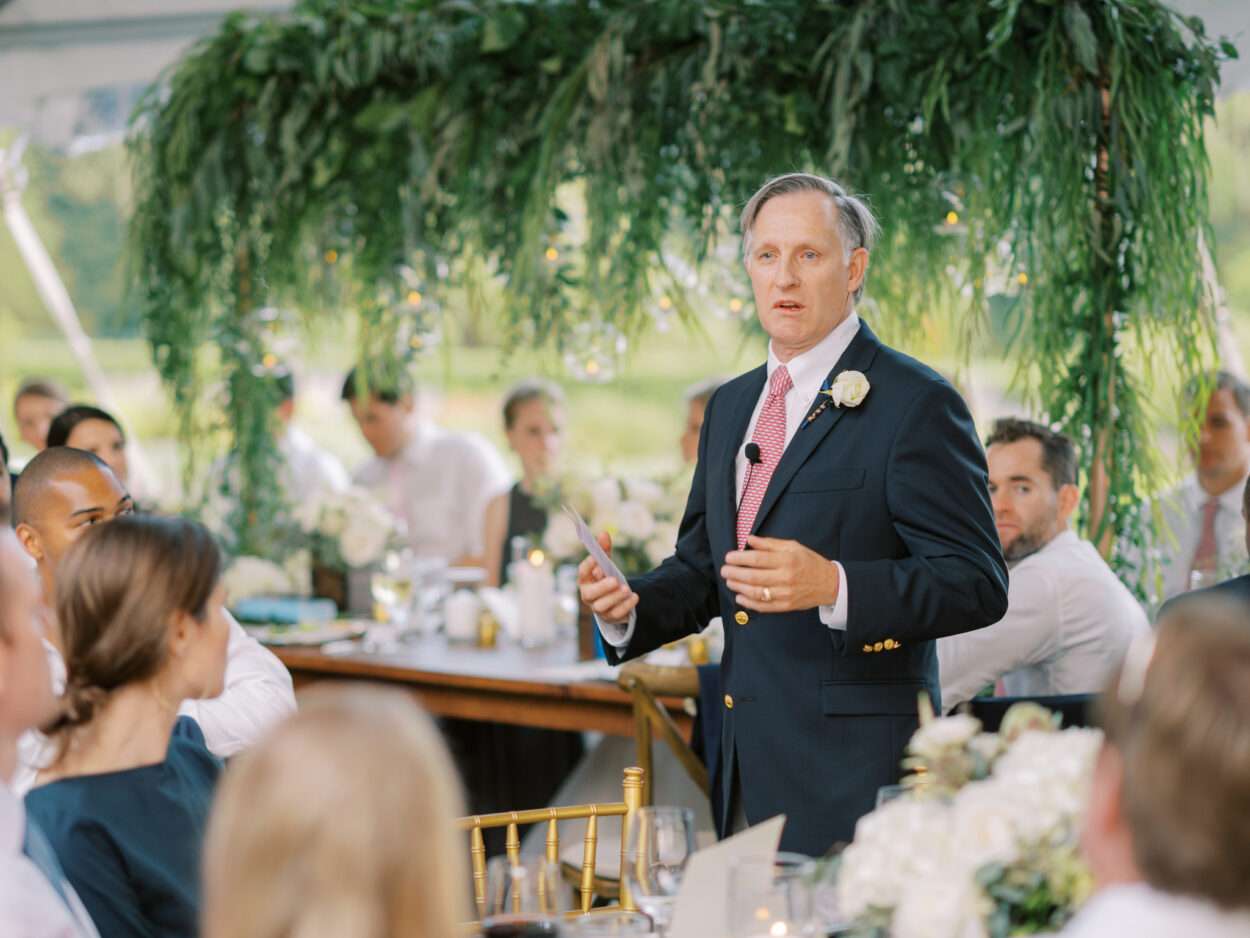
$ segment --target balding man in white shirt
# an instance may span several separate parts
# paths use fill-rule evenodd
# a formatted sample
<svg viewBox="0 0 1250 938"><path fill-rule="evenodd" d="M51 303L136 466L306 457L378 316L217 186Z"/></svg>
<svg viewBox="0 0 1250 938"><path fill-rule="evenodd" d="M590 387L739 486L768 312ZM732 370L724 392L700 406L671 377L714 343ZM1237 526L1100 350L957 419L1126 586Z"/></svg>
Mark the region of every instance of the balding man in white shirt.
<svg viewBox="0 0 1250 938"><path fill-rule="evenodd" d="M441 558L454 565L481 566L484 562L483 530L486 507L493 497L509 490L512 478L498 453L484 439L474 434L450 431L415 418L415 397L407 380L393 381L391 386L358 387L356 368L345 379L341 396L350 406L354 419L375 455L354 472L354 482L372 491L406 527L408 543L419 557Z"/></svg>
<svg viewBox="0 0 1250 938"><path fill-rule="evenodd" d="M1015 419L998 420L987 444L989 487L999 536L1010 571L1007 614L990 628L940 639L937 643L943 708L950 709L1000 680L1008 697L1098 693L1119 666L1133 637L1150 631L1144 610L1095 549L1068 527L1078 500L1075 451L1067 438L1039 424Z"/></svg>

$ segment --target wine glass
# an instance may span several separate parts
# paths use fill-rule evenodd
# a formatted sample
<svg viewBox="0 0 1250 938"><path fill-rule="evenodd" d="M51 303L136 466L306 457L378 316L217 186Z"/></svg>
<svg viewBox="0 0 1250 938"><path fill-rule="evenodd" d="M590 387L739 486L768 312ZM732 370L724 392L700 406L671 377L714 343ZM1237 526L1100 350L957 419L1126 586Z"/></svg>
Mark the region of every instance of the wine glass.
<svg viewBox="0 0 1250 938"><path fill-rule="evenodd" d="M695 850L693 813L690 809L677 807L642 807L627 832L622 879L637 907L651 918L658 934L664 935L670 922L674 901L681 884L687 860Z"/></svg>
<svg viewBox="0 0 1250 938"><path fill-rule="evenodd" d="M879 787L876 794L876 808L880 808L890 802L908 795L908 786L901 784L891 784Z"/></svg>
<svg viewBox="0 0 1250 938"><path fill-rule="evenodd" d="M405 549L401 551L390 551L384 556L380 568L372 574L370 583L372 596L378 616L381 620L393 624L397 631L402 631L407 624L413 593L413 576L411 551Z"/></svg>
<svg viewBox="0 0 1250 938"><path fill-rule="evenodd" d="M572 908L571 889L563 879L558 864L549 862L542 856L524 856L514 863L505 856L491 858L487 865L486 900L486 923L493 923L503 920L532 921L555 919Z"/></svg>
<svg viewBox="0 0 1250 938"><path fill-rule="evenodd" d="M756 856L738 858L729 870L729 914L730 938L793 938L815 934L812 898L815 866L809 858L798 854L778 853L775 857Z"/></svg>

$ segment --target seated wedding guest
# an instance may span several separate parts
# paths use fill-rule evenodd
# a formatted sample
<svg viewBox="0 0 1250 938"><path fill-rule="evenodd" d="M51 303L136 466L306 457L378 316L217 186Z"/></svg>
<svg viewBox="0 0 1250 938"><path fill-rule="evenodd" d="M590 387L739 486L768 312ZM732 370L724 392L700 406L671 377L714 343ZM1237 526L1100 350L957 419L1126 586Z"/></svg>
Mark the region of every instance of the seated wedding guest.
<svg viewBox="0 0 1250 938"><path fill-rule="evenodd" d="M14 414L21 439L37 451L45 449L48 430L53 418L68 405L68 399L63 389L52 380L41 378L31 378L22 382L14 398Z"/></svg>
<svg viewBox="0 0 1250 938"><path fill-rule="evenodd" d="M36 577L11 530L0 525L0 679L0 935L16 938L96 938L96 930L41 829L27 816L22 802L7 784L16 768L18 739L28 731L54 717L56 705L42 643L43 631L50 617Z"/></svg>
<svg viewBox="0 0 1250 938"><path fill-rule="evenodd" d="M294 503L304 502L322 492L334 492L346 490L350 484L350 477L338 459L315 443L311 437L293 423L296 408L295 385L293 374L286 372L274 378L280 401L275 412L280 431L277 446L284 463L282 481L289 500Z"/></svg>
<svg viewBox="0 0 1250 938"><path fill-rule="evenodd" d="M937 646L943 708L951 709L1001 679L1006 696L1036 696L1097 693L1116 670L1133 638L1150 630L1145 612L1092 545L1070 529L1070 518L1078 503L1076 452L1070 440L1042 425L1009 417L997 421L986 443L990 494L1000 541L1010 570L1007 613L989 628L938 639Z"/></svg>
<svg viewBox="0 0 1250 938"><path fill-rule="evenodd" d="M356 687L315 689L301 697L301 711L226 770L213 811L205 851L204 938L384 938L456 936L459 924L473 918L468 895L467 842L452 823L463 811L459 785L439 733L408 695L392 690ZM403 783L378 784L389 777Z"/></svg>
<svg viewBox="0 0 1250 938"><path fill-rule="evenodd" d="M98 525L133 513L133 501L112 472L94 455L64 446L45 450L30 461L15 490L14 520L18 538L36 563L46 595L54 595L63 557L72 545ZM295 703L290 675L276 657L244 632L229 616L229 645L224 694L214 700L187 700L181 712L196 719L211 751L225 759L250 745L272 724L294 711ZM29 787L38 768L48 756L46 742L38 733L25 736L14 787L21 792ZM55 627L49 631L47 649L57 693L65 686L62 639Z"/></svg>
<svg viewBox="0 0 1250 938"><path fill-rule="evenodd" d="M547 523L547 508L534 497L550 479L561 449L564 423L564 394L558 387L546 381L531 380L519 383L508 392L503 405L504 427L509 446L520 457L522 477L509 492L498 494L486 507L484 543L486 554L485 566L489 585L498 586L507 582L512 539L516 537L541 538Z"/></svg>
<svg viewBox="0 0 1250 938"><path fill-rule="evenodd" d="M487 502L508 488L508 472L499 456L487 441L474 434L447 430L417 418L413 384L406 374L391 378L390 383L366 388L365 376L354 368L343 382L342 397L350 406L352 415L375 456L356 470L353 481L372 491L406 528L408 542L418 556L445 559L453 565L480 566L484 563L483 524Z"/></svg>
<svg viewBox="0 0 1250 938"><path fill-rule="evenodd" d="M293 423L296 407L294 377L288 372L273 376L271 387L277 404L274 411L275 441L282 462L280 477L286 499L290 505L304 504L326 493L341 492L350 486L350 478L338 459L315 443L311 437ZM231 521L239 484L237 471L231 471L229 458L224 456L214 462L206 474L203 517L212 529L229 547L236 540Z"/></svg>
<svg viewBox="0 0 1250 938"><path fill-rule="evenodd" d="M56 618L64 647L67 681L58 715L46 729L56 754L26 798L27 810L43 831L101 934L113 938L198 935L199 858L213 792L222 764L207 748L198 723L178 711L183 699L211 699L223 691L230 624L225 615L221 554L211 534L197 523L181 518L130 516L91 529L64 557L56 595Z"/></svg>
<svg viewBox="0 0 1250 938"><path fill-rule="evenodd" d="M1155 560L1145 566L1148 573L1162 576L1161 600L1192 589L1209 586L1231 575L1243 572L1247 558L1241 515L1243 489L1250 475L1250 386L1228 372L1219 371L1214 379L1214 390L1209 394L1193 458L1195 471L1155 503L1164 529Z"/></svg>
<svg viewBox="0 0 1250 938"><path fill-rule="evenodd" d="M714 377L693 384L686 391L684 396L687 407L686 421L680 440L683 462L692 466L697 458L698 443L707 404L714 393L725 380L720 377Z"/></svg>
<svg viewBox="0 0 1250 938"><path fill-rule="evenodd" d="M1250 603L1250 572L1217 583L1213 586L1178 595L1167 601L1160 610L1160 618L1176 605L1195 600L1216 597ZM1242 492L1242 515L1245 520L1244 528L1247 551L1250 554L1250 480L1248 480Z"/></svg>
<svg viewBox="0 0 1250 938"><path fill-rule="evenodd" d="M126 451L126 437L120 423L109 413L99 408L84 404L73 404L61 411L52 421L47 432L47 447L67 446L93 453L101 459L114 473L124 486L130 484Z"/></svg>
<svg viewBox="0 0 1250 938"><path fill-rule="evenodd" d="M1102 700L1105 741L1094 770L1082 836L1082 849L1095 882L1095 893L1061 935L1065 938L1101 938L1105 936L1235 938L1250 936L1250 622L1242 605L1210 598L1203 602L1182 604L1160 619L1153 649L1149 638L1133 646L1121 673Z"/></svg>

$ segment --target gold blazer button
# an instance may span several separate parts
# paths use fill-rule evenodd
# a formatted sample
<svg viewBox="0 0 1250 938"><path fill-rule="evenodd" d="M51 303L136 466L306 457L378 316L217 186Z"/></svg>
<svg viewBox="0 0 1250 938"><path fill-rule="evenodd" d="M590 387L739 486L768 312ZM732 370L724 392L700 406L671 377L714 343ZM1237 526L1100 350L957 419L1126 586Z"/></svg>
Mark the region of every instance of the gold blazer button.
<svg viewBox="0 0 1250 938"><path fill-rule="evenodd" d="M736 623L741 626L745 626L749 621L749 616L745 611L739 610L734 617Z"/></svg>
<svg viewBox="0 0 1250 938"><path fill-rule="evenodd" d="M724 703L726 708L731 710L734 706L734 701L731 695L727 694L724 697Z"/></svg>
<svg viewBox="0 0 1250 938"><path fill-rule="evenodd" d="M886 650L893 650L898 647L896 642L892 639L886 639L883 644Z"/></svg>

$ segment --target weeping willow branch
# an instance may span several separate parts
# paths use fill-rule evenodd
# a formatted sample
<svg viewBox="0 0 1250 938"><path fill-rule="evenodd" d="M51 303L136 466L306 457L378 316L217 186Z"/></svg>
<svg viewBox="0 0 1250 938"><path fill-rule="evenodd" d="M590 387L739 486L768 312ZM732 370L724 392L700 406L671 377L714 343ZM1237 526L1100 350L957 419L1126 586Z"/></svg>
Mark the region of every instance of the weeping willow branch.
<svg viewBox="0 0 1250 938"><path fill-rule="evenodd" d="M1091 485L1085 520L1105 544L1113 531L1139 540L1135 493L1150 480L1150 455L1132 451L1150 375L1127 368L1124 341L1161 348L1194 374L1209 360L1209 320L1202 317L1197 238L1207 228L1203 118L1211 113L1220 59L1232 52L1157 0L1016 0L1004 4L943 0L745 0L572 3L556 0L375 0L369 4L302 0L283 18L233 16L178 63L136 110L131 136L136 204L130 234L147 332L188 434L208 363L198 347L234 310L227 272L235 261L215 222L223 211L235 219L252 281L267 302L332 312L359 309L370 335L389 335L381 355L401 365L412 323L428 311L405 306L405 295L435 296L478 256L505 282L501 320L508 342L560 342L587 319L633 334L645 326L667 249L681 241L696 261L706 257L744 199L769 175L800 168L838 174L868 197L886 226L869 285L874 328L906 349L940 309L952 311L951 328L970 336L992 294L1015 299L1019 329L1012 352L1035 407L1076 437ZM247 486L262 493L259 423L243 412L263 405L240 398L228 417ZM563 207L575 197L585 228L575 228Z"/></svg>

